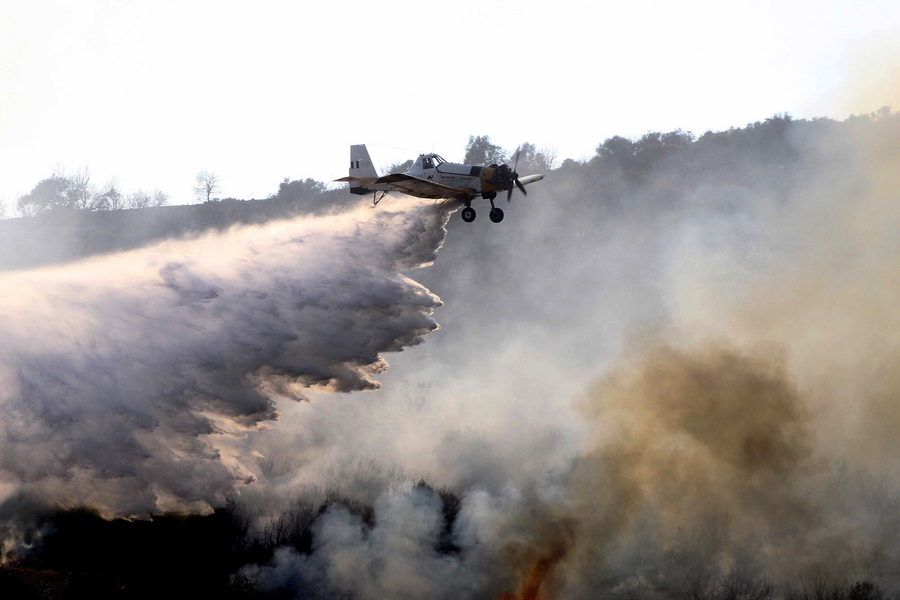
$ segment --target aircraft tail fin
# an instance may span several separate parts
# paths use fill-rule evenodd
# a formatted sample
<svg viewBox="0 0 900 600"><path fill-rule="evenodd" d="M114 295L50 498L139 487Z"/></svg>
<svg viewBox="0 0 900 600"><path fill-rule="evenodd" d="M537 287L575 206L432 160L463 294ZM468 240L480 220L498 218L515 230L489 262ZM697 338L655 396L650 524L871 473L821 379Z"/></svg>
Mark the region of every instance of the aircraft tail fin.
<svg viewBox="0 0 900 600"><path fill-rule="evenodd" d="M359 145L351 145L350 151L351 159L349 174L351 178L357 177L362 178L377 178L378 174L374 166L364 143Z"/></svg>
<svg viewBox="0 0 900 600"><path fill-rule="evenodd" d="M351 159L350 163L349 176L334 180L337 182L350 182L349 191L354 194L361 195L367 194L375 189L374 182L378 178L378 174L372 162L365 145L362 144L358 145L351 145Z"/></svg>

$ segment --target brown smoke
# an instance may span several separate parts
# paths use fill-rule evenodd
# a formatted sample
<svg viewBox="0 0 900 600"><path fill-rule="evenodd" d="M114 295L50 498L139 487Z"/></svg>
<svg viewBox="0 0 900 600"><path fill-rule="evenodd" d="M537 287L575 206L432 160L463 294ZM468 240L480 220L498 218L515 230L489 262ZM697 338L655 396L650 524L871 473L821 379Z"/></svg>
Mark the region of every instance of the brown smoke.
<svg viewBox="0 0 900 600"><path fill-rule="evenodd" d="M712 237L688 241L675 257L674 320L629 358L618 361L589 391L581 405L592 435L591 449L577 460L568 478L577 542L556 570L560 597L591 597L591 590L604 589L617 593L707 594L731 576L749 585L767 576L782 584L823 572L835 580L872 579L892 589L899 557L896 487L889 478L898 472L900 417L900 314L896 302L900 288L895 259L900 249L900 151L897 115L857 120L850 136L831 139L812 151L817 165L783 206L764 198L753 208L760 227L751 234L755 248Z"/></svg>
<svg viewBox="0 0 900 600"><path fill-rule="evenodd" d="M726 339L738 347L777 347L784 353L785 369L810 401L813 414L811 447L814 453L831 459L852 457L854 461L896 477L900 472L896 457L900 451L900 410L896 401L900 383L896 375L900 352L900 312L896 300L900 294L896 257L900 251L900 116L883 114L878 117L852 119L845 128L821 137L805 151L816 166L791 192L786 206L768 206L763 201L755 210L761 225L755 239L758 246L765 249L764 262L749 253L758 249L735 245L722 252L715 262L697 248L683 259L688 263L679 278L691 294L677 299L676 338L695 340L711 336Z"/></svg>
<svg viewBox="0 0 900 600"><path fill-rule="evenodd" d="M658 346L636 361L623 365L594 386L583 403L584 415L596 425L595 449L579 459L569 478L583 529L578 538L590 541L579 549L581 566L592 565L614 572L629 551L625 546L649 534L663 554L685 543L685 536L708 536L707 558L729 568L735 563L738 543L760 531L787 533L795 526L814 524L818 518L816 507L800 494L798 487L809 467L808 409L777 358L744 354L727 347L714 345L688 350ZM571 581L583 579L583 570L576 575Z"/></svg>
<svg viewBox="0 0 900 600"><path fill-rule="evenodd" d="M740 503L758 487L767 490L762 502L772 502L771 489L796 472L809 453L806 431L807 410L778 360L743 354L726 347L714 346L687 351L661 346L595 385L585 405L585 414L603 429L614 428L611 441L600 441L601 447L590 457L611 465L618 489L635 500L653 496L654 501L664 503L670 512L681 513L686 493L696 502L724 500L731 504ZM665 490L677 490L682 499L672 503ZM722 498L719 489L727 492L730 497Z"/></svg>

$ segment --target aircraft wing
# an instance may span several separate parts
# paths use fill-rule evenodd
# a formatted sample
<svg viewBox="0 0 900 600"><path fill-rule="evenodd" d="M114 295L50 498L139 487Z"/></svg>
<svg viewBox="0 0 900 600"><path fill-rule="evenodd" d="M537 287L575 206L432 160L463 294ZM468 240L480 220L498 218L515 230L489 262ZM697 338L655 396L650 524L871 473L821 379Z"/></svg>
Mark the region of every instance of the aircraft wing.
<svg viewBox="0 0 900 600"><path fill-rule="evenodd" d="M451 199L466 200L474 197L478 194L471 189L455 188L405 174L392 174L377 178L374 182L374 189L379 190L394 191L418 197L433 199Z"/></svg>

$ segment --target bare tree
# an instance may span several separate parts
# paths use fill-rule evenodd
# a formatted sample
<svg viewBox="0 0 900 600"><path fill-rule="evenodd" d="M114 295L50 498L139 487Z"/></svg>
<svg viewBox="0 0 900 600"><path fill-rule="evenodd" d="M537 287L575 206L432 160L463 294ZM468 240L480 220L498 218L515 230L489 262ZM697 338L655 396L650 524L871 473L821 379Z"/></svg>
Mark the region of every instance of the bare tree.
<svg viewBox="0 0 900 600"><path fill-rule="evenodd" d="M87 167L70 174L57 165L51 176L39 182L30 192L19 197L16 205L19 213L24 217L35 216L56 210L98 211L165 206L169 200L167 195L158 189L148 192L140 189L126 196L122 192L115 178L111 179L103 186L99 188L92 183ZM0 211L0 219L5 214Z"/></svg>
<svg viewBox="0 0 900 600"><path fill-rule="evenodd" d="M539 172L545 172L551 170L557 158L557 153L555 149L547 147L538 150L534 144L528 143L522 143L516 150L511 159L517 167L519 172L535 170Z"/></svg>
<svg viewBox="0 0 900 600"><path fill-rule="evenodd" d="M157 189L152 192L148 192L143 190L137 190L130 195L126 207L134 209L143 208L164 206L168 204L168 195Z"/></svg>
<svg viewBox="0 0 900 600"><path fill-rule="evenodd" d="M159 207L168 205L169 199L168 195L156 188L153 193L152 201L151 202L151 206L155 207Z"/></svg>
<svg viewBox="0 0 900 600"><path fill-rule="evenodd" d="M96 191L91 181L90 175L87 166L79 171L76 171L67 177L69 185L65 191L66 205L77 210L94 210L93 202Z"/></svg>
<svg viewBox="0 0 900 600"><path fill-rule="evenodd" d="M92 210L120 210L126 208L126 200L118 188L118 184L115 179L111 179L102 189L95 194L91 206Z"/></svg>
<svg viewBox="0 0 900 600"><path fill-rule="evenodd" d="M150 194L143 190L136 190L130 194L127 203L127 207L133 209L145 208L150 206L151 198Z"/></svg>
<svg viewBox="0 0 900 600"><path fill-rule="evenodd" d="M535 154L534 161L534 165L537 170L542 171L549 171L553 169L557 161L557 152L556 148L550 147L544 147Z"/></svg>
<svg viewBox="0 0 900 600"><path fill-rule="evenodd" d="M214 173L206 171L200 171L196 176L196 181L195 192L200 199L209 202L213 193L220 191L221 179Z"/></svg>

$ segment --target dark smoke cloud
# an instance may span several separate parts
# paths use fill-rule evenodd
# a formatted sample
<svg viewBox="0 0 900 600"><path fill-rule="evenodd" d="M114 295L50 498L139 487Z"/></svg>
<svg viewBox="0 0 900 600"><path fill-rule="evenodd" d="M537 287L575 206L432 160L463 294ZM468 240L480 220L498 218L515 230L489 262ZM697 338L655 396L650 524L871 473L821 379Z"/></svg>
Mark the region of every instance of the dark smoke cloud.
<svg viewBox="0 0 900 600"><path fill-rule="evenodd" d="M189 241L177 241L57 268L3 274L0 304L0 448L0 482L6 494L26 491L59 506L92 506L106 515L141 516L164 510L207 512L238 484L254 480L246 463L257 460L239 447L245 436L278 418L278 400L304 400L308 389L344 392L379 388L373 377L387 367L380 354L416 344L437 326L431 315L440 302L430 291L399 273L431 263L444 238L445 213L430 204L411 204L402 212L361 210L337 216L301 219L242 228Z"/></svg>

